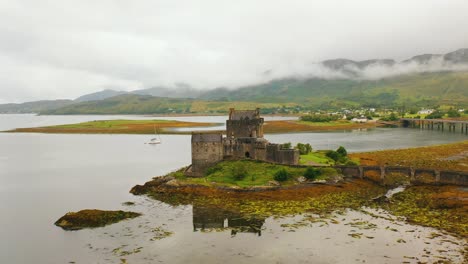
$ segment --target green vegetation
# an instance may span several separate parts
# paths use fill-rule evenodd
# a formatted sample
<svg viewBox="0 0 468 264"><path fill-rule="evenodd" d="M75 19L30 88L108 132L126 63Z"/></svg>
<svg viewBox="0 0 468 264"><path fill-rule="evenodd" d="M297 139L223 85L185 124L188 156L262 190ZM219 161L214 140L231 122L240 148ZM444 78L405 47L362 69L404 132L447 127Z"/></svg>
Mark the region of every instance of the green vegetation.
<svg viewBox="0 0 468 264"><path fill-rule="evenodd" d="M308 167L305 172L303 176L309 180L315 180L320 174L321 176L321 171L319 169L312 167Z"/></svg>
<svg viewBox="0 0 468 264"><path fill-rule="evenodd" d="M130 218L134 218L140 216L141 214L133 212L121 211L107 211L92 209L88 209L77 212L70 212L66 214L56 221L54 224L66 230L77 230L85 228L91 228L100 227L121 221L122 220Z"/></svg>
<svg viewBox="0 0 468 264"><path fill-rule="evenodd" d="M204 177L200 178L190 178L185 176L182 170L168 174L172 176L183 183L192 184L198 184L208 186L214 185L217 186L237 186L241 187L268 186L272 180L281 181L286 174L286 180L282 181L282 186L288 186L297 184L296 179L304 175L307 168L267 163L259 161L247 160L241 160L237 161L223 161L207 169ZM330 176L338 174L337 171L332 168L323 168L321 175L317 178L322 179L328 179ZM280 174L281 180L274 179L277 174Z"/></svg>
<svg viewBox="0 0 468 264"><path fill-rule="evenodd" d="M301 121L312 122L328 122L335 121L339 119L339 116L335 115L319 115L313 114L315 115L309 115L301 116L300 119Z"/></svg>
<svg viewBox="0 0 468 264"><path fill-rule="evenodd" d="M169 120L104 120L100 121L93 121L74 124L59 125L55 126L31 128L18 128L9 132L29 132L52 133L106 133L129 134L153 134L157 132L162 134L167 133L171 133L176 134L181 132L173 131L168 131L171 129L185 127L191 127L210 126L217 125L214 123L202 123L188 122Z"/></svg>
<svg viewBox="0 0 468 264"><path fill-rule="evenodd" d="M347 152L346 149L342 146L341 146L335 151L331 150L327 151L325 155L334 161L335 161L335 164L342 164L353 165L347 156Z"/></svg>
<svg viewBox="0 0 468 264"><path fill-rule="evenodd" d="M376 80L363 80L341 79L330 80L326 79L288 79L274 80L264 84L247 86L238 90L231 90L221 89L212 91L203 95L202 99L219 100L223 98L227 100L238 101L275 102L292 102L315 109L340 109L344 107L355 107L359 106L384 108L397 107L401 108L408 107L426 107L439 104L449 104L453 106L458 105L462 108L467 108L468 94L467 88L468 78L468 72L433 72L431 73L421 73L404 75Z"/></svg>
<svg viewBox="0 0 468 264"><path fill-rule="evenodd" d="M439 119L443 118L445 114L443 112L439 111L435 111L425 117L425 119Z"/></svg>
<svg viewBox="0 0 468 264"><path fill-rule="evenodd" d="M380 120L385 121L397 121L399 119L397 115L396 114L392 112L389 116L381 117Z"/></svg>
<svg viewBox="0 0 468 264"><path fill-rule="evenodd" d="M89 101L74 103L63 107L41 111L40 114L60 114L64 115L71 114L190 114L194 113L203 114L226 114L229 110L229 108L234 107L240 109L253 109L257 107L264 108L279 108L285 104L265 102L266 103L252 102L248 100L243 102L229 101L208 101L200 99L170 98L160 97L156 97L145 95L121 95L102 100L94 101ZM297 105L294 103L290 103L285 106L291 107Z"/></svg>
<svg viewBox="0 0 468 264"><path fill-rule="evenodd" d="M461 115L458 111L452 108L448 110L447 113L448 117L454 118L456 117L460 117Z"/></svg>
<svg viewBox="0 0 468 264"><path fill-rule="evenodd" d="M305 165L316 165L321 164L328 165L332 165L336 162L334 160L326 156L327 151L315 151L304 155L300 155L300 158L299 163Z"/></svg>
<svg viewBox="0 0 468 264"><path fill-rule="evenodd" d="M239 166L233 167L231 167L231 174L230 176L236 181L240 181L244 179L247 176L248 172L246 166L246 164L241 163L237 165ZM254 178L251 179L254 180Z"/></svg>
<svg viewBox="0 0 468 264"><path fill-rule="evenodd" d="M283 167L282 169L281 169L274 174L274 180L281 182L283 182L287 180L288 180L289 176L288 170L287 172Z"/></svg>
<svg viewBox="0 0 468 264"><path fill-rule="evenodd" d="M243 87L237 90L215 89L204 93L189 95L197 99L156 97L147 95L126 94L112 97L101 100L80 102L67 100L49 101L41 101L22 104L8 104L0 105L0 112L38 112L42 114L189 114L193 113L202 114L226 114L230 107L242 108L246 109L260 107L263 113L273 113L288 114L320 109L337 110L344 108L370 107L379 108L393 108L413 110L420 107L445 106L456 108L468 108L468 93L466 88L468 83L468 72L434 72L403 75L379 80L329 79L298 79L294 78L275 80L262 84ZM311 117L310 121L319 121L322 117ZM332 122L326 118L324 122Z"/></svg>
<svg viewBox="0 0 468 264"><path fill-rule="evenodd" d="M312 146L308 143L305 144L301 143L297 143L297 144L295 148L299 150L300 155L306 155L310 153L311 151L312 153Z"/></svg>

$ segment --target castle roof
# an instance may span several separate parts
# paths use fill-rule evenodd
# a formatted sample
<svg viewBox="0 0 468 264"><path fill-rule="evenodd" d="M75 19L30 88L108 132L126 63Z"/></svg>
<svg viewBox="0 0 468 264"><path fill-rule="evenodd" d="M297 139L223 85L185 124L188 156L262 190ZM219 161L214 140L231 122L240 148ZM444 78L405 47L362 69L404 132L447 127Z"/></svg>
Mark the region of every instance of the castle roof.
<svg viewBox="0 0 468 264"><path fill-rule="evenodd" d="M230 110L229 119L232 120L239 120L248 118L249 119L255 119L259 118L259 109L253 110L236 110L232 109Z"/></svg>

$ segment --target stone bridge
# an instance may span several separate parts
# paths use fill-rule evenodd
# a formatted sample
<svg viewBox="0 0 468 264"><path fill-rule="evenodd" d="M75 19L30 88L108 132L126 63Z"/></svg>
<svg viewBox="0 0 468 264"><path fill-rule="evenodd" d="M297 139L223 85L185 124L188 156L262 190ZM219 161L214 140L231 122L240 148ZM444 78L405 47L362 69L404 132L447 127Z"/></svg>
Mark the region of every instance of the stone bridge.
<svg viewBox="0 0 468 264"><path fill-rule="evenodd" d="M364 178L372 180L381 183L385 183L387 177L391 174L398 174L407 177L411 183L417 183L450 184L468 186L468 172L464 171L449 171L417 168L398 166L331 166L334 168L340 170L343 175L347 177Z"/></svg>
<svg viewBox="0 0 468 264"><path fill-rule="evenodd" d="M420 119L404 118L400 118L400 122L403 127L407 127L423 129L428 129L433 130L435 129L443 131L446 129L451 132L460 131L461 133L468 134L468 121L459 120L439 119Z"/></svg>

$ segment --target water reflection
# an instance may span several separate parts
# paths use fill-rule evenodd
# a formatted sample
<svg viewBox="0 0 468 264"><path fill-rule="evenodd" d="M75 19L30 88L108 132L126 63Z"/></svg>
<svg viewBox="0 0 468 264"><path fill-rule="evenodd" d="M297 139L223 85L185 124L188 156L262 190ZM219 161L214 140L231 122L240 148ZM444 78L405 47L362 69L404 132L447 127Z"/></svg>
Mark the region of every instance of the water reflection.
<svg viewBox="0 0 468 264"><path fill-rule="evenodd" d="M265 222L265 218L247 218L240 214L240 213L207 206L196 205L194 204L192 208L193 218L193 225L194 231L208 231L212 229L221 230L231 229L231 236L234 236L238 233L250 233L260 236L262 228Z"/></svg>

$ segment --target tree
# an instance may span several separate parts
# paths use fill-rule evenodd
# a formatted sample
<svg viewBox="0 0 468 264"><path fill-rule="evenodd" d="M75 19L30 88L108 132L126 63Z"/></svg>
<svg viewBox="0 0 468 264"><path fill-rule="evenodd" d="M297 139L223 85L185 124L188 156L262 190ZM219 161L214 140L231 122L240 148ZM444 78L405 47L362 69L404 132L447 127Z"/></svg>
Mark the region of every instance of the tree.
<svg viewBox="0 0 468 264"><path fill-rule="evenodd" d="M312 147L309 143L305 144L301 143L298 143L295 148L299 150L300 155L305 155L311 152L312 151Z"/></svg>
<svg viewBox="0 0 468 264"><path fill-rule="evenodd" d="M340 154L338 152L331 150L327 152L326 151L326 156L330 158L335 161L335 162L339 160L340 156Z"/></svg>
<svg viewBox="0 0 468 264"><path fill-rule="evenodd" d="M339 154L341 155L339 156L346 157L347 155L347 150L342 146L341 146L335 151Z"/></svg>
<svg viewBox="0 0 468 264"><path fill-rule="evenodd" d="M443 118L444 114L444 113L440 111L436 111L434 112L433 112L425 117L425 119L438 119Z"/></svg>
<svg viewBox="0 0 468 264"><path fill-rule="evenodd" d="M447 115L448 113L448 117L460 117L461 115L458 111L452 108L451 107L449 111L448 109Z"/></svg>

